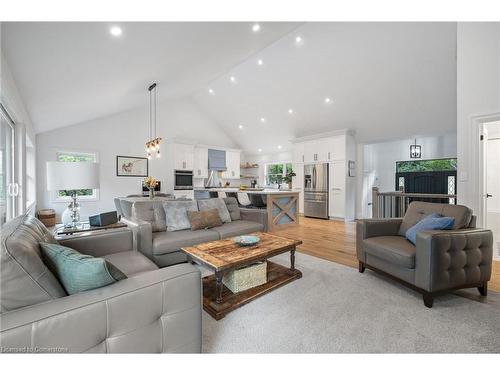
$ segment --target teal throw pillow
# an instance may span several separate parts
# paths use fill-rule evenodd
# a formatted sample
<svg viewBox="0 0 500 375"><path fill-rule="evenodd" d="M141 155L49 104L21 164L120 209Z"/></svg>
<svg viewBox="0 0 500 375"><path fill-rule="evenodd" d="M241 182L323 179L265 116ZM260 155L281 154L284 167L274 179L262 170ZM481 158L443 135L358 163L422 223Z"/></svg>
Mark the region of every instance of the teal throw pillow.
<svg viewBox="0 0 500 375"><path fill-rule="evenodd" d="M66 291L69 295L85 291L102 287L127 278L120 270L104 259L82 254L75 250L58 244L48 243L40 243L42 254L42 258L47 266L59 280Z"/></svg>

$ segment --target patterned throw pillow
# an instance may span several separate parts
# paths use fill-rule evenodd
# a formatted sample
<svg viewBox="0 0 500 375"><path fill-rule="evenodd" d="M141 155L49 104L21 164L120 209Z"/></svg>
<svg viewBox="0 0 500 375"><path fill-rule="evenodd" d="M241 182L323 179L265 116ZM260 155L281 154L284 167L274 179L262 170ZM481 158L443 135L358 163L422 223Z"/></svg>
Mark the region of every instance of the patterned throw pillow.
<svg viewBox="0 0 500 375"><path fill-rule="evenodd" d="M82 254L75 250L58 244L48 243L40 243L42 253L42 257L46 265L59 280L66 291L69 295L105 286L127 278L120 270L104 259Z"/></svg>
<svg viewBox="0 0 500 375"><path fill-rule="evenodd" d="M190 220L191 224L191 230L207 229L223 225L223 223L220 217L217 209L211 209L204 211L188 211L188 216Z"/></svg>
<svg viewBox="0 0 500 375"><path fill-rule="evenodd" d="M212 199L202 199L198 201L198 207L199 211L204 211L216 208L223 223L231 222L231 217L226 205L226 204L222 198L214 198Z"/></svg>
<svg viewBox="0 0 500 375"><path fill-rule="evenodd" d="M191 225L190 221L187 215L187 211L197 211L198 209L197 202L189 200L190 201L164 201L164 208L166 216L167 231L177 231L181 230L190 229Z"/></svg>

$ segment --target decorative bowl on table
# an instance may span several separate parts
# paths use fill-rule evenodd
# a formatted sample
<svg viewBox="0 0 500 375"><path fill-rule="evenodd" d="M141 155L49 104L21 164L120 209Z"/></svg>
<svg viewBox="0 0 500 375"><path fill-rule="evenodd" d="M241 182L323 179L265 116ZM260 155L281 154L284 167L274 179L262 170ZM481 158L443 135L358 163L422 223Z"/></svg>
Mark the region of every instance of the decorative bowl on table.
<svg viewBox="0 0 500 375"><path fill-rule="evenodd" d="M233 240L235 243L241 246L249 246L256 245L260 240L261 239L257 236L247 235L241 235L243 236L234 237Z"/></svg>

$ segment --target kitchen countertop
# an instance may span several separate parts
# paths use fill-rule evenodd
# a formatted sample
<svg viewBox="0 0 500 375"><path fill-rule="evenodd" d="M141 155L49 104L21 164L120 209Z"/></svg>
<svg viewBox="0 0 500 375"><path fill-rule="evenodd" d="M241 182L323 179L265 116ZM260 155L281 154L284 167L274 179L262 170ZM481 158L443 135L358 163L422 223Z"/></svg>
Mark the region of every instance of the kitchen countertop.
<svg viewBox="0 0 500 375"><path fill-rule="evenodd" d="M295 193L299 193L301 191L296 189L288 190L269 189L259 190L241 190L236 187L222 188L213 188L195 187L194 190L203 191L229 192L237 192L251 194L268 194L275 195Z"/></svg>

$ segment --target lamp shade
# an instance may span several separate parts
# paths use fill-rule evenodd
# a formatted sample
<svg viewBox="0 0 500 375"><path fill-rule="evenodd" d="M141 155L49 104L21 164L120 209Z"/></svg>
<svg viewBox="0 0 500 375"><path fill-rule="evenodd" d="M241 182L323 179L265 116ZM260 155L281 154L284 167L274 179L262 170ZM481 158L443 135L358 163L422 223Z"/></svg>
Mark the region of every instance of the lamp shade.
<svg viewBox="0 0 500 375"><path fill-rule="evenodd" d="M92 162L47 162L47 188L49 191L62 190L96 189L99 188L99 164Z"/></svg>

